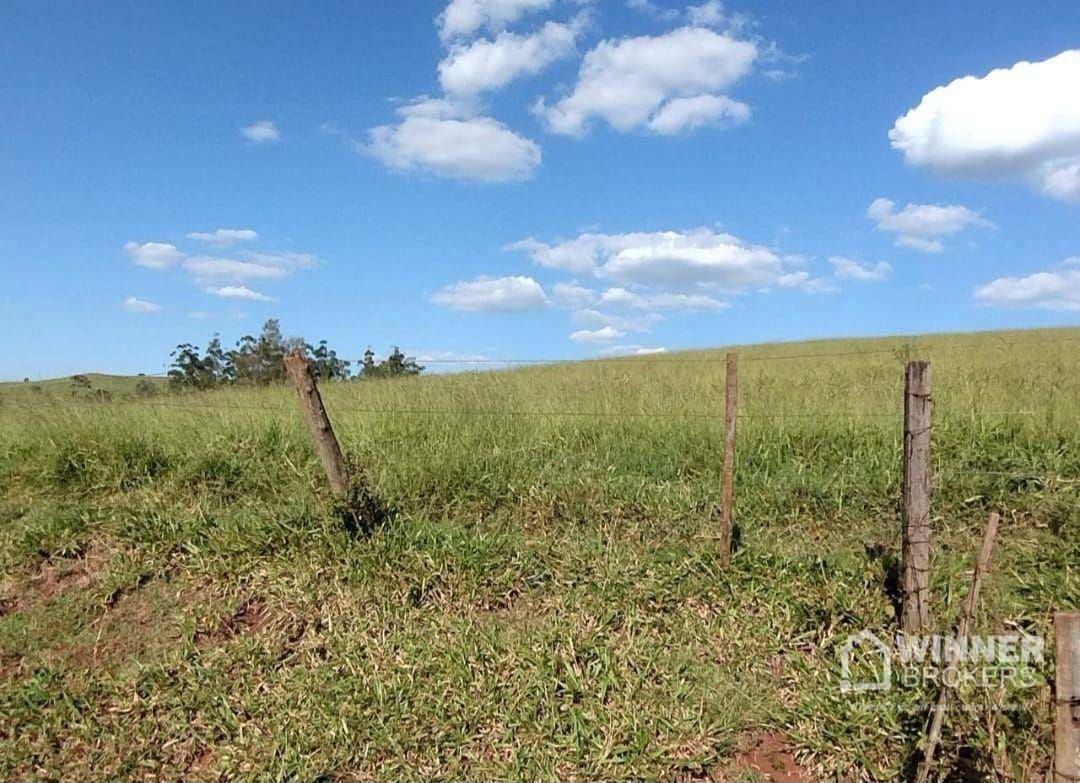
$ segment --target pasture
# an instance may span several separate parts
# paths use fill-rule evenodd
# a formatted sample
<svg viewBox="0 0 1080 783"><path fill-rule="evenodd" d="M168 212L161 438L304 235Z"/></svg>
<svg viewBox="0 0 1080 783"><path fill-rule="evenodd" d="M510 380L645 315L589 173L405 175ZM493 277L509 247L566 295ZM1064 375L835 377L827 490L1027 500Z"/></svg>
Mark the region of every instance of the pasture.
<svg viewBox="0 0 1080 783"><path fill-rule="evenodd" d="M975 626L986 634L1019 628L1048 637L1053 609L1080 609L1080 328L739 347L740 412L734 493L738 544L729 570L721 569L716 544L723 427L724 350L322 385L321 392L343 447L389 512L369 528L356 525L331 502L292 388L280 387L96 400L5 385L0 396L0 778L284 777L534 779L759 777L784 766L806 776L895 777L906 770L934 694L917 688L880 693L841 693L836 650L848 635L863 629L896 630L893 581L900 548L899 502L903 366L911 357L931 360L934 374L934 622L942 634L953 629L988 510L1002 512L1002 529ZM1050 661L1044 679L1031 688L970 693L972 710L949 712L940 759L956 775L1041 775L1051 753Z"/></svg>

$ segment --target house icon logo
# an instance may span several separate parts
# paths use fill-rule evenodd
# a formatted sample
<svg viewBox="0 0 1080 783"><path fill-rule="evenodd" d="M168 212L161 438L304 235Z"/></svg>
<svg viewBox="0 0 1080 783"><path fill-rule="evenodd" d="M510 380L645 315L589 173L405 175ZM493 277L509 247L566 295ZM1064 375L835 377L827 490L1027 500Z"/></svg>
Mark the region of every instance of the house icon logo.
<svg viewBox="0 0 1080 783"><path fill-rule="evenodd" d="M864 630L856 634L849 636L840 648L841 668L841 691L846 692L874 691L890 689L892 674L892 648L871 631ZM877 662L871 669L876 676L872 678L855 679L852 674L853 668L859 661ZM858 666L860 672L871 672L864 666Z"/></svg>

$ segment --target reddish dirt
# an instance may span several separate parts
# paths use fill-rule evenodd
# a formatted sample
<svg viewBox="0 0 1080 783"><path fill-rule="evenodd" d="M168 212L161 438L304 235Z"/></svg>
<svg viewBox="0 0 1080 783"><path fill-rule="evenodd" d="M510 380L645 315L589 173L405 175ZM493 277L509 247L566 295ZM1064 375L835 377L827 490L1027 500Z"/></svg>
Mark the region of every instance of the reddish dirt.
<svg viewBox="0 0 1080 783"><path fill-rule="evenodd" d="M45 602L57 595L73 589L85 590L93 584L94 574L101 564L95 559L86 557L76 560L44 565L38 573L27 582L20 584L15 595L8 595L0 599L0 616L18 612L28 612L38 603Z"/></svg>
<svg viewBox="0 0 1080 783"><path fill-rule="evenodd" d="M202 647L208 644L221 644L238 635L257 631L266 624L268 617L266 604L261 598L251 597L244 602L230 615L223 618L217 627L212 630L196 633L195 642Z"/></svg>
<svg viewBox="0 0 1080 783"><path fill-rule="evenodd" d="M176 629L170 626L168 613L163 613L163 598L168 595L164 586L155 583L130 594L122 594L93 624L93 641L72 646L64 651L64 656L71 665L87 669L126 661L160 650L177 639Z"/></svg>
<svg viewBox="0 0 1080 783"><path fill-rule="evenodd" d="M775 783L807 783L816 779L796 761L782 734L773 731L759 733L751 736L745 750L736 757L736 768L751 771L765 780Z"/></svg>

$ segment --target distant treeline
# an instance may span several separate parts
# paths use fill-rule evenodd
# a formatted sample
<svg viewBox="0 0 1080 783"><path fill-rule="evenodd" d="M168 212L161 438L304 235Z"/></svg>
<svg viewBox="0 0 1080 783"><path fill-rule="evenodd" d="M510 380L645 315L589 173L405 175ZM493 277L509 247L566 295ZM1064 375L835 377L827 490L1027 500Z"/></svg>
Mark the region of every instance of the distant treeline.
<svg viewBox="0 0 1080 783"><path fill-rule="evenodd" d="M284 382L286 378L284 356L297 348L303 351L308 358L313 375L319 380L371 379L419 375L425 368L395 347L387 358L377 362L374 352L368 347L354 376L350 361L340 358L324 339L315 346L298 337L283 338L277 319L270 319L264 324L258 337L247 335L240 338L232 350L224 350L218 335L214 336L204 350L190 343L179 344L170 356L173 360L167 376L172 389L207 389L230 384L265 385Z"/></svg>

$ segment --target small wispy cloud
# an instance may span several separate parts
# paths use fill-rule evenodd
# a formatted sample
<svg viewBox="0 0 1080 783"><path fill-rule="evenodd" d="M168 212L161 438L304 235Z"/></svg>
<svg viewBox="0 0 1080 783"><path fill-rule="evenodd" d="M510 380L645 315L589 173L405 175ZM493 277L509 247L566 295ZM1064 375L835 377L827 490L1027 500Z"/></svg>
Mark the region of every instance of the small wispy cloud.
<svg viewBox="0 0 1080 783"><path fill-rule="evenodd" d="M210 287L204 288L204 292L225 299L232 299L245 300L259 302L272 302L277 300L264 294L251 289L245 286L223 286L221 287Z"/></svg>
<svg viewBox="0 0 1080 783"><path fill-rule="evenodd" d="M210 232L190 232L185 236L189 239L198 241L218 247L227 247L242 242L250 242L257 241L259 237L258 233L251 229L232 229L220 228Z"/></svg>
<svg viewBox="0 0 1080 783"><path fill-rule="evenodd" d="M171 266L184 258L185 254L173 245L168 243L150 242L141 243L132 241L126 243L123 247L124 251L128 254L135 265L156 269L163 269Z"/></svg>
<svg viewBox="0 0 1080 783"><path fill-rule="evenodd" d="M263 120L240 128L239 131L242 136L252 142L258 144L270 142L277 142L280 138L280 133L275 123L271 121Z"/></svg>
<svg viewBox="0 0 1080 783"><path fill-rule="evenodd" d="M158 304L131 296L123 300L122 306L127 310L139 314L148 314L160 312L162 308Z"/></svg>

